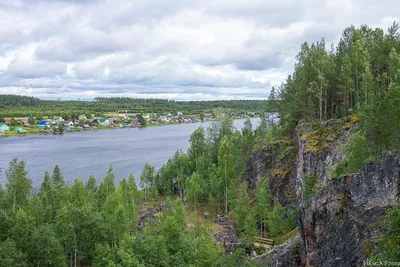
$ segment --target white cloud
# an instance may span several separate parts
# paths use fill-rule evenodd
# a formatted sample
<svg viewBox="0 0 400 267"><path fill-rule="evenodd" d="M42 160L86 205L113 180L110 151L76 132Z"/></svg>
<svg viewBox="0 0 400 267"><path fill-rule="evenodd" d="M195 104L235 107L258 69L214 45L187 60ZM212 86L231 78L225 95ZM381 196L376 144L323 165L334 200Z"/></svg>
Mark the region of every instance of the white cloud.
<svg viewBox="0 0 400 267"><path fill-rule="evenodd" d="M399 17L396 13L400 6L397 1L386 1L385 6L373 0L279 0L223 0L213 1L191 0L152 1L140 0L135 1L113 0L84 1L72 0L25 0L13 1L5 0L0 2L0 93L11 93L32 95L48 99L62 97L67 99L90 98L101 96L163 97L182 100L193 99L220 99L267 98L271 86L278 86L292 70L295 57L303 41L314 42L325 36L327 43L338 41L343 29L352 24L358 26L362 24L386 28Z"/></svg>

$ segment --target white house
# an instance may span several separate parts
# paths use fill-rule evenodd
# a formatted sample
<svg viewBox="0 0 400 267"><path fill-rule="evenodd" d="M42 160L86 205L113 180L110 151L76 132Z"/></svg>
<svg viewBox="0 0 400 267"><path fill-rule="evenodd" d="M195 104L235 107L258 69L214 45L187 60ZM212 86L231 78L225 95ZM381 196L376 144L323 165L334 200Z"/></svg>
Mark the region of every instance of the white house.
<svg viewBox="0 0 400 267"><path fill-rule="evenodd" d="M87 119L88 118L84 115L80 115L79 118L79 120L83 120L86 121Z"/></svg>

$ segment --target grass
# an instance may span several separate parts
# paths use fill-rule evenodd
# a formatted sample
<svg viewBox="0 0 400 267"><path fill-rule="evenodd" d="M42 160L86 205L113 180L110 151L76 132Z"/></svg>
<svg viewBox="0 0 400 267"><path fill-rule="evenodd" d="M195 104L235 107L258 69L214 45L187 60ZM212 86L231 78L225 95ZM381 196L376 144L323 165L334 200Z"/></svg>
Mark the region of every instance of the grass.
<svg viewBox="0 0 400 267"><path fill-rule="evenodd" d="M213 235L224 230L222 226L214 222L217 217L217 213L212 205L203 204L198 205L196 211L192 205L187 208L186 220L188 224L188 231L195 234L199 227L202 232L202 230L209 231ZM209 213L208 219L204 218L204 211Z"/></svg>
<svg viewBox="0 0 400 267"><path fill-rule="evenodd" d="M27 131L27 133L25 134L20 135L22 136L36 134L44 134L40 131L42 130L36 126L31 126L33 127L21 127L22 129ZM12 131L5 131L5 134L0 136L0 138L3 138L11 136L18 136L18 135L17 131L10 130Z"/></svg>

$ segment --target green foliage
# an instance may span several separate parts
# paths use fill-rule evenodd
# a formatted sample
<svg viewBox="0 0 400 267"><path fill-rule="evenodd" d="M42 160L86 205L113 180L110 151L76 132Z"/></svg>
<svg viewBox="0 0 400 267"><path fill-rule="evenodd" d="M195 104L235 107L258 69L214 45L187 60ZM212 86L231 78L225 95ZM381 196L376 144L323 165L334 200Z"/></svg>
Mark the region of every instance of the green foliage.
<svg viewBox="0 0 400 267"><path fill-rule="evenodd" d="M257 259L246 257L246 253L244 249L243 248L239 248L232 254L226 257L218 259L214 264L213 266L218 267L258 267L265 266Z"/></svg>
<svg viewBox="0 0 400 267"><path fill-rule="evenodd" d="M30 97L10 95L0 95L0 113L5 117L19 117L30 116L34 117L38 120L44 117L56 115L65 118L63 119L76 118L82 114L96 114L96 116L108 113L121 112L166 114L171 113L175 114L180 111L186 114L197 114L212 113L217 108L228 108L237 113L254 112L258 112L265 109L268 101L264 100L233 100L211 101L173 101L166 99L144 99L123 97L111 98L96 98L95 101L73 101L51 100L40 100L36 98ZM146 121L141 119L139 115L140 122L145 125Z"/></svg>
<svg viewBox="0 0 400 267"><path fill-rule="evenodd" d="M394 129L397 125L394 121L398 120L398 116L389 116L391 112L396 112L399 102L397 84L399 84L399 62L400 41L398 33L399 26L395 23L388 30L386 34L379 28L373 29L363 24L358 30L353 26L346 28L336 48L327 48L324 40L312 44L304 43L297 57L293 74L289 76L279 89L276 98L280 100L277 104L277 109L280 114L279 129L281 134L291 136L295 133L294 129L299 122L311 122L343 117L354 112L361 112L366 107L372 106L374 111L368 113L368 122L380 124L385 127L368 127L370 134L380 137L374 140L382 145L389 146L393 140L386 135L396 136ZM367 137L373 143L374 139Z"/></svg>
<svg viewBox="0 0 400 267"><path fill-rule="evenodd" d="M315 187L317 183L318 179L318 178L317 174L313 173L315 174L310 174L303 177L303 182L302 197L305 202L311 197L312 197L314 192L315 192Z"/></svg>
<svg viewBox="0 0 400 267"><path fill-rule="evenodd" d="M241 232L245 232L246 228L249 225L246 225L246 220L250 212L250 208L249 204L250 200L247 190L247 186L244 184L242 184L239 189L239 192L238 197L236 201L235 208L234 210L236 214L236 219L238 230Z"/></svg>
<svg viewBox="0 0 400 267"><path fill-rule="evenodd" d="M383 236L379 241L379 245L377 248L378 253L374 256L373 261L378 261L382 260L396 262L400 262L400 205L398 204L390 209L387 216L385 222L387 229L386 233Z"/></svg>
<svg viewBox="0 0 400 267"><path fill-rule="evenodd" d="M27 262L26 261L26 256L19 250L17 246L13 240L8 238L8 239L3 242L0 242L0 266L8 266L23 267L28 266Z"/></svg>
<svg viewBox="0 0 400 267"><path fill-rule="evenodd" d="M6 172L6 178L7 180L6 185L6 189L7 197L12 206L13 213L19 208L23 208L27 203L28 199L32 189L32 182L27 176L27 172L25 169L25 162L23 161L18 162L17 158L14 158L10 163L7 171Z"/></svg>
<svg viewBox="0 0 400 267"><path fill-rule="evenodd" d="M276 236L281 235L283 229L283 225L282 223L284 220L285 211L284 209L277 200L275 200L273 209L268 215L267 226L268 224L268 231L271 236Z"/></svg>
<svg viewBox="0 0 400 267"><path fill-rule="evenodd" d="M142 173L140 177L140 185L143 189L144 195L144 199L147 200L149 199L150 195L149 196L150 191L153 187L155 184L155 178L154 171L155 167L153 166L151 166L147 163L146 163L143 169Z"/></svg>
<svg viewBox="0 0 400 267"><path fill-rule="evenodd" d="M332 169L332 174L336 177L341 177L347 174L354 173L358 172L360 169L373 160L372 150L368 143L368 140L366 136L360 132L356 132L351 135L349 140L344 147L343 151L345 155L344 159L335 165Z"/></svg>
<svg viewBox="0 0 400 267"><path fill-rule="evenodd" d="M266 226L268 218L267 215L272 211L271 202L271 192L270 192L268 179L266 179L263 183L258 186L255 195L256 202L255 203L255 208L260 227L260 233L262 237L263 235L266 230Z"/></svg>

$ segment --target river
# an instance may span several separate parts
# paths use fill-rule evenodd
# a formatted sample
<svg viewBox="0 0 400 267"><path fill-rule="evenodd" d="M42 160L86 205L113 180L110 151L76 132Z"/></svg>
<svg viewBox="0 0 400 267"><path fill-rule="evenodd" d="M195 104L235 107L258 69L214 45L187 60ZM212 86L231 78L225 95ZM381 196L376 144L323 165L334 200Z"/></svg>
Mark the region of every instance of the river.
<svg viewBox="0 0 400 267"><path fill-rule="evenodd" d="M29 178L33 180L33 188L39 188L42 182L45 171L52 172L54 166L58 164L63 172L65 181L71 184L78 176L85 182L92 173L99 182L103 179L110 165L112 164L117 183L132 172L138 184L139 179L142 169L146 162L159 168L179 149L186 151L189 146L189 139L194 130L201 126L210 127L209 121L202 123L193 123L142 128L129 128L109 130L88 131L61 135L34 135L15 137L0 138L0 167L1 171L0 184L6 184L5 172L10 161L16 157L21 160L25 160ZM244 120L235 120L233 125L240 130L244 125ZM259 119L251 119L254 128L259 123Z"/></svg>

